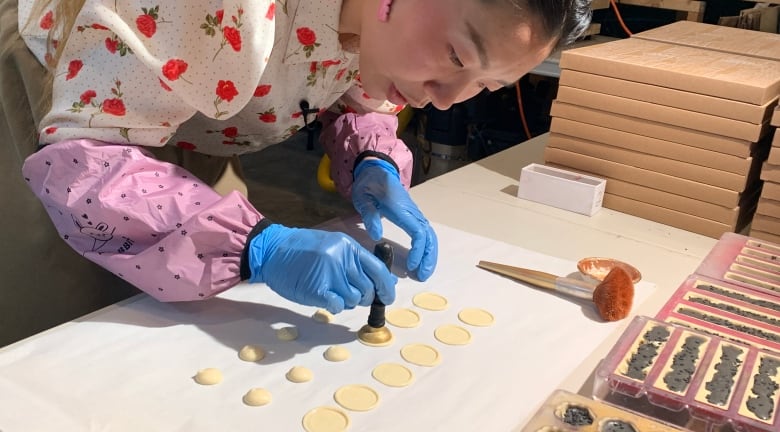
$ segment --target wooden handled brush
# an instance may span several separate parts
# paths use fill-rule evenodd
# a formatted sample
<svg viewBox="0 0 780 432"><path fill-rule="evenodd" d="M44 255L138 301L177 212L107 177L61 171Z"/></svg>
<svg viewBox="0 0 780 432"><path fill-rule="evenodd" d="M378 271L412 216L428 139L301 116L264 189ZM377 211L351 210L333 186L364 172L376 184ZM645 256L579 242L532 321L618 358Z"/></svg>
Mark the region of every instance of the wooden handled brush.
<svg viewBox="0 0 780 432"><path fill-rule="evenodd" d="M630 313L634 295L634 285L631 278L625 270L619 267L613 268L600 283L596 284L577 279L562 277L539 271L511 266L487 261L479 261L478 267L543 288L563 293L572 296L593 301L596 306L601 317L606 321L616 321L624 318Z"/></svg>

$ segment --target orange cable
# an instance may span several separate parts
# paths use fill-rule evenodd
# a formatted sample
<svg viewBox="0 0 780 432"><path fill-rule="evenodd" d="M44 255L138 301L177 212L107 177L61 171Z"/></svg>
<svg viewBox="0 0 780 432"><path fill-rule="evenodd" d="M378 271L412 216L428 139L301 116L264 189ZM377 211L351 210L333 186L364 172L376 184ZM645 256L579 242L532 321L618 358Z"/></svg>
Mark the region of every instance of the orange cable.
<svg viewBox="0 0 780 432"><path fill-rule="evenodd" d="M610 3L613 9L617 19L624 32L629 36L633 34L628 28L624 22L620 13L617 6L616 0L610 0Z"/></svg>
<svg viewBox="0 0 780 432"><path fill-rule="evenodd" d="M519 80L515 82L515 86L519 111L520 116L524 130L528 140L532 138L530 131L528 127L526 119L522 102L521 90L520 89Z"/></svg>

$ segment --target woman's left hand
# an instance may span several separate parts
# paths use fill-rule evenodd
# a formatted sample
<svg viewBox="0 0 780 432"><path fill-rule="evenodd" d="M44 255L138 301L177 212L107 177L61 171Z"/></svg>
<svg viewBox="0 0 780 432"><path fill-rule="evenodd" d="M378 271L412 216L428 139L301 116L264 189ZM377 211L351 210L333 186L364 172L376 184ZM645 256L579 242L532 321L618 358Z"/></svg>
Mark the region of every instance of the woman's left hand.
<svg viewBox="0 0 780 432"><path fill-rule="evenodd" d="M354 172L354 180L351 194L354 207L359 213L372 240L377 241L382 238L381 217L384 217L404 230L411 238L411 248L407 260L407 271L416 271L418 280L426 281L435 270L438 254L438 242L435 232L401 183L398 171L392 164L380 159L367 159L360 162Z"/></svg>

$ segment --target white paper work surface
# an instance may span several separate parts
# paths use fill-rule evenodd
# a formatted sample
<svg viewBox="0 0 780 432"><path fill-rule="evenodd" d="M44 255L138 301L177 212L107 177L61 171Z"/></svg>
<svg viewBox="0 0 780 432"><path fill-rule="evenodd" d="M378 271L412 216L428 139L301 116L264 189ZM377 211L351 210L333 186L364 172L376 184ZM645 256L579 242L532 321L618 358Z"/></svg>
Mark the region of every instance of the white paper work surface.
<svg viewBox="0 0 780 432"><path fill-rule="evenodd" d="M396 339L392 347L372 348L355 341L355 332L367 321L368 307L339 314L329 325L311 319L316 309L289 303L262 285L240 285L209 301L165 305L143 295L0 350L0 432L103 431L183 432L300 431L303 414L318 406L336 406L332 394L343 384L366 384L377 390L381 399L377 408L367 412L349 412L352 431L509 431L525 420L559 384L618 324L600 322L593 307L528 287L474 266L481 259L528 267L563 275L576 271L576 264L442 226L436 226L440 242L438 270L430 280L422 284L403 275L406 253L397 245L395 272L400 275L395 306L413 308L421 314L422 324L413 330L391 327ZM371 370L382 362L398 362L412 369L416 380L407 388L390 388L372 379ZM408 364L400 357L400 348L409 343L426 343L438 349L443 359L438 366L428 368ZM466 326L474 338L468 346L447 346L434 339L434 329L444 323ZM412 297L423 290L437 293L449 299L449 308L441 312L426 311L412 306ZM457 312L468 307L485 308L496 317L491 327L472 327L459 322ZM271 405L249 408L241 398L252 387L263 387L274 395ZM199 369L211 367L222 369L224 381L216 386L201 386L191 379ZM246 344L261 344L268 353L259 364L240 360L236 353ZM296 364L312 369L315 379L298 385L287 381L284 374ZM338 344L350 349L352 357L343 363L328 362L321 356L327 347ZM364 236L353 219L331 223L329 229L347 230L372 248L373 243ZM291 342L278 341L274 329L284 325L297 325L301 337ZM407 235L385 223L386 237L407 246ZM644 281L637 286L636 306L647 297L654 286Z"/></svg>

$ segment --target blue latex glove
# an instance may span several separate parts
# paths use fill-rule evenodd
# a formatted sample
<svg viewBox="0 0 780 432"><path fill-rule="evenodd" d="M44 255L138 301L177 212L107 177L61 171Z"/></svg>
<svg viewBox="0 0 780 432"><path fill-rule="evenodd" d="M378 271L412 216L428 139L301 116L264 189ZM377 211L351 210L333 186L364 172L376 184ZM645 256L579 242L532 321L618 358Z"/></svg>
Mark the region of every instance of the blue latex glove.
<svg viewBox="0 0 780 432"><path fill-rule="evenodd" d="M346 234L319 230L291 228L272 223L250 241L248 253L249 266L251 271L250 282L264 282L275 292L287 299L300 304L324 308L335 314L358 305L370 306L376 296L385 304L392 304L395 298L395 286L397 279L379 259Z"/></svg>
<svg viewBox="0 0 780 432"><path fill-rule="evenodd" d="M376 242L382 238L381 217L384 217L404 230L411 238L411 248L407 260L407 270L416 271L418 279L422 281L427 280L435 270L438 254L438 242L435 232L401 183L399 173L393 165L386 161L378 159L368 159L360 162L354 172L354 180L352 188L352 197L353 205L360 215L371 238Z"/></svg>

